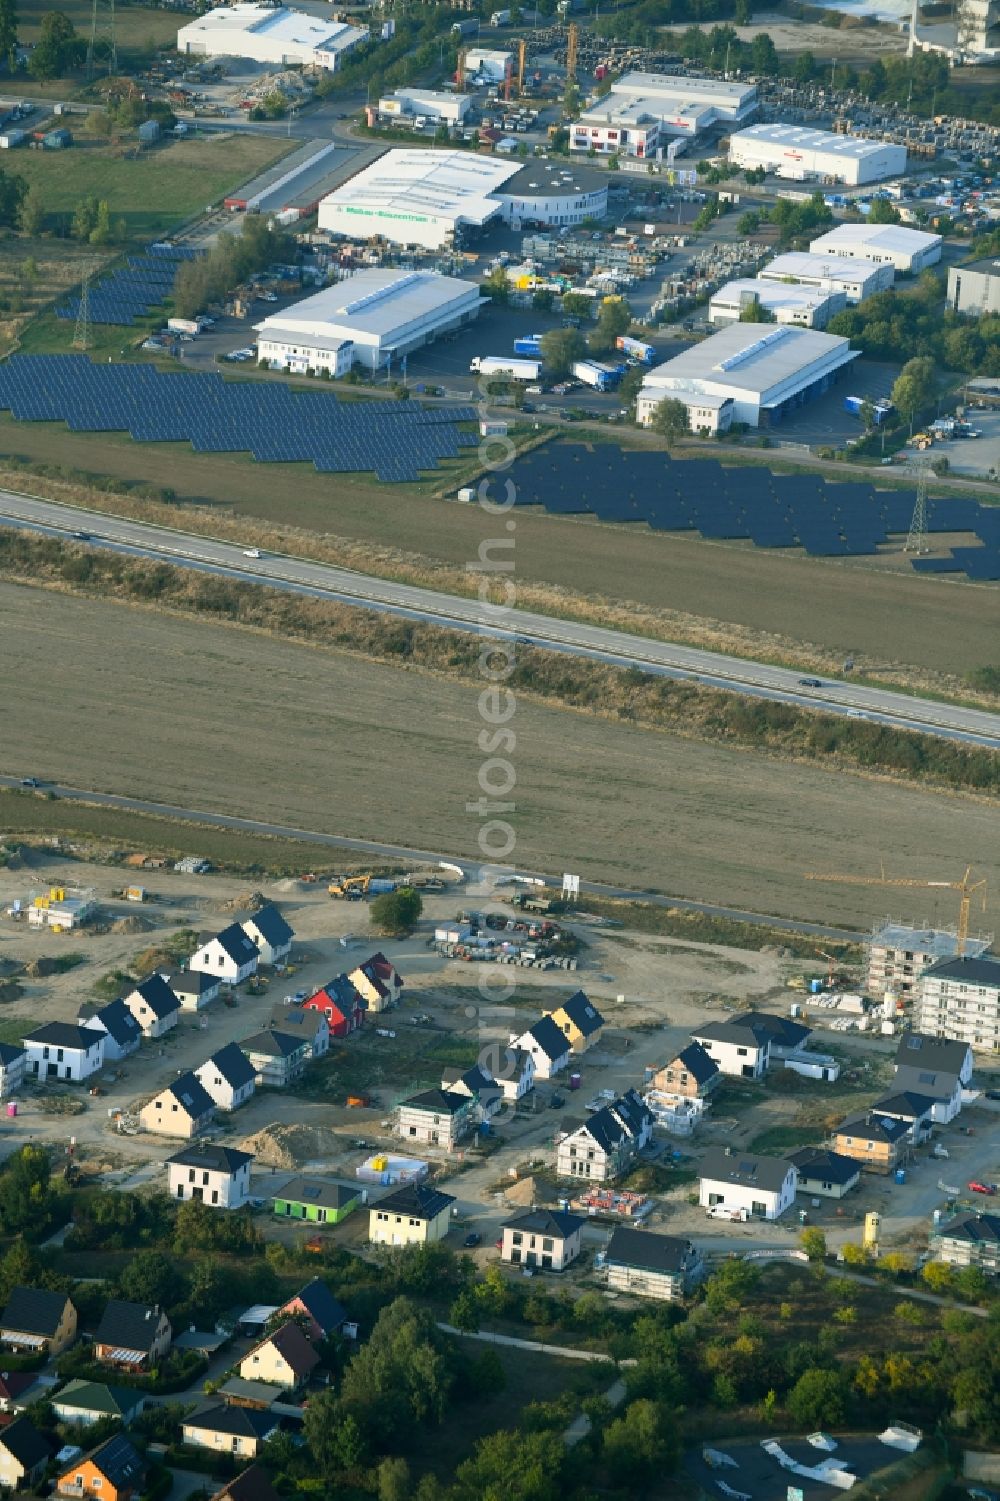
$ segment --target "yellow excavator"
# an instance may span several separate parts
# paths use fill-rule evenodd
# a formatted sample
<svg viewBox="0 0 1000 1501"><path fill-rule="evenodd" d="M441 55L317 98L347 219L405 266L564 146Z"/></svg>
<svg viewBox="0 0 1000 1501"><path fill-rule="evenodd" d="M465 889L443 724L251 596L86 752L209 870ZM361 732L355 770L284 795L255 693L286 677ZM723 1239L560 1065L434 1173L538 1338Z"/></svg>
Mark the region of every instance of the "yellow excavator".
<svg viewBox="0 0 1000 1501"><path fill-rule="evenodd" d="M335 877L328 883L328 892L331 897L349 900L363 900L367 895L372 876L366 875L347 877Z"/></svg>

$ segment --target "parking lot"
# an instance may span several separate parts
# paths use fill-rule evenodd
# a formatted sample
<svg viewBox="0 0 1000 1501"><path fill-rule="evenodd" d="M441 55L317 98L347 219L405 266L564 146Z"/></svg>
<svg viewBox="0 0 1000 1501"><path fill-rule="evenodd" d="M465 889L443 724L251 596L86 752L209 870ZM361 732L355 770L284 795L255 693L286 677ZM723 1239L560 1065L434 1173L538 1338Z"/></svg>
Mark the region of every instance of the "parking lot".
<svg viewBox="0 0 1000 1501"><path fill-rule="evenodd" d="M819 398L810 400L800 408L783 418L773 431L777 438L809 444L828 445L839 447L863 435L863 428L859 418L845 409L845 398L850 395L874 398L887 396L900 370L900 365L879 363L860 357L843 371L837 384Z"/></svg>

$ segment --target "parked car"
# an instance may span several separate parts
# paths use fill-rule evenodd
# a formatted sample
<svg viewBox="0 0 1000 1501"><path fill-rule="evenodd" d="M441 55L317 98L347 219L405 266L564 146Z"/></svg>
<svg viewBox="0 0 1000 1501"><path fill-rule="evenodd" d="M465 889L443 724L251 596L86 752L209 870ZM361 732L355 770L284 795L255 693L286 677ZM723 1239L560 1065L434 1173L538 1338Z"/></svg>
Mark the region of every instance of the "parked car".
<svg viewBox="0 0 1000 1501"><path fill-rule="evenodd" d="M243 550L243 555L248 558L257 559L262 557L261 549L254 547Z"/></svg>
<svg viewBox="0 0 1000 1501"><path fill-rule="evenodd" d="M467 1249L475 1248L481 1244L481 1235L475 1232L471 1232L463 1239L463 1247Z"/></svg>
<svg viewBox="0 0 1000 1501"><path fill-rule="evenodd" d="M976 1193L989 1196L994 1196L997 1192L997 1186L994 1184L981 1182L977 1180L971 1180L967 1186L970 1191Z"/></svg>
<svg viewBox="0 0 1000 1501"><path fill-rule="evenodd" d="M26 777L19 780L22 787L33 788L37 788L40 784L36 778L32 777Z"/></svg>

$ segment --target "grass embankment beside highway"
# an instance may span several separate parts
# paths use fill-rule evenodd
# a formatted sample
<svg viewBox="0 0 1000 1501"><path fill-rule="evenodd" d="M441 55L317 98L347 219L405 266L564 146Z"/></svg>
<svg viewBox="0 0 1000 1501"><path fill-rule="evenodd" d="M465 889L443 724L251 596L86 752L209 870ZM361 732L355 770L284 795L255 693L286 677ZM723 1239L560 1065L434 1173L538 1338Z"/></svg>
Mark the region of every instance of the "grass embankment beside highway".
<svg viewBox="0 0 1000 1501"><path fill-rule="evenodd" d="M519 695L595 717L853 772L992 797L1000 797L1000 753L920 734L669 679L523 645L508 683ZM469 683L481 682L479 636L357 607L203 573L162 562L131 558L30 533L0 532L0 578L142 605L262 631L277 637L327 647Z"/></svg>
<svg viewBox="0 0 1000 1501"><path fill-rule="evenodd" d="M519 606L556 617L604 626L826 677L838 677L846 654L854 655L856 680L989 709L1000 709L1000 694L969 685L967 672L996 662L995 590L774 554L685 536L654 534L641 526L610 526L517 510L516 584ZM354 569L360 572L468 597L475 595L480 577L469 569L489 526L479 507L445 503L440 496L468 480L470 469L443 471L416 486L381 486L368 477L318 475L307 465L259 465L236 456L195 454L185 445L135 445L126 436L73 434L54 424L16 424L0 416L0 486L120 516Z"/></svg>

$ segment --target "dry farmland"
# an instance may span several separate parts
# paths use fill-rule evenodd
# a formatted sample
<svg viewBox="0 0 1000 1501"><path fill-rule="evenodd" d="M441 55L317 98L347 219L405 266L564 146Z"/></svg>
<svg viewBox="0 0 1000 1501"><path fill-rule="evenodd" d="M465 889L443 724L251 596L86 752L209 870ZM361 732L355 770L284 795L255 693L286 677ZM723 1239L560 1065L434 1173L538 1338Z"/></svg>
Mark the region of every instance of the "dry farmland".
<svg viewBox="0 0 1000 1501"><path fill-rule="evenodd" d="M234 628L191 622L124 605L81 599L5 584L0 587L7 768L13 771L187 806L468 855L475 853L478 822L465 805L479 795L477 689ZM522 867L581 870L586 876L798 917L865 922L886 906L879 892L802 883L808 869L876 870L880 855L902 872L948 879L972 862L995 890L1000 876L1000 809L972 800L881 783L702 744L522 702L517 717L516 859ZM892 909L924 918L954 918L950 895L897 892Z"/></svg>

